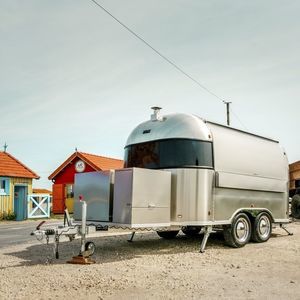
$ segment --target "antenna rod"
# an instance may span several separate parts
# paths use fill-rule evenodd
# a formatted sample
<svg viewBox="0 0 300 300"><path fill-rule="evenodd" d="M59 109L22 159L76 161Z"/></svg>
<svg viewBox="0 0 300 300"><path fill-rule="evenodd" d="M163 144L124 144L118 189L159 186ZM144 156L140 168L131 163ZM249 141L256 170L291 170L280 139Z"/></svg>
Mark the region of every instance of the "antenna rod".
<svg viewBox="0 0 300 300"><path fill-rule="evenodd" d="M227 123L227 126L230 126L230 104L233 102L224 101L223 102L226 106Z"/></svg>

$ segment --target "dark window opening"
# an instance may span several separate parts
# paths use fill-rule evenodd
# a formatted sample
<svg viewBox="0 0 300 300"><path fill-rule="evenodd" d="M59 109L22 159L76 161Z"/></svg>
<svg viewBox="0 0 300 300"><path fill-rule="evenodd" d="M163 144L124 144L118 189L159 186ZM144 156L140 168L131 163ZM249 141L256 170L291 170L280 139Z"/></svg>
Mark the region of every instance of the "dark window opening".
<svg viewBox="0 0 300 300"><path fill-rule="evenodd" d="M164 140L152 141L144 143L127 146L125 149L125 167L136 167L154 169L171 168L194 167L198 167L213 168L213 164L212 143L198 140L180 139L171 139L169 140Z"/></svg>

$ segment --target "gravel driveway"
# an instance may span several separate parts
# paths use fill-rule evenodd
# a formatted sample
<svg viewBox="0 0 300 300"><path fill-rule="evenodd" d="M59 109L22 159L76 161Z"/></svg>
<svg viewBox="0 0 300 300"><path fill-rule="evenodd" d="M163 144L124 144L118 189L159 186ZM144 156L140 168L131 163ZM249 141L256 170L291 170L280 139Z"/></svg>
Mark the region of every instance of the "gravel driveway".
<svg viewBox="0 0 300 300"><path fill-rule="evenodd" d="M93 239L97 247L94 257L97 263L89 266L72 265L64 263L74 255L78 254L79 246L79 241L60 243L60 260L53 259L52 246L43 245L33 240L31 244L14 245L0 249L0 299L165 299L217 299L221 297L227 299L300 299L300 222L294 222L287 227L295 234L288 237L284 231L278 228L273 231L272 238L266 243L259 244L251 243L240 249L234 249L224 246L224 241L221 234L212 235L208 243L206 252L201 255L198 251L202 236L191 238L181 235L170 241L161 239L154 233L137 234L133 243L128 243L126 235L104 236Z"/></svg>

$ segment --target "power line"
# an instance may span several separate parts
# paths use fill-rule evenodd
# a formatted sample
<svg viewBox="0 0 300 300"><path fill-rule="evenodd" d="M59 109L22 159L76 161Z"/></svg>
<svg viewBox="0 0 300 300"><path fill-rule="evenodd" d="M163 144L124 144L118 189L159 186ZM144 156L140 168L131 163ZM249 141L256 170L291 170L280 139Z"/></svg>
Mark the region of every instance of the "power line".
<svg viewBox="0 0 300 300"><path fill-rule="evenodd" d="M91 0L96 6L102 10L112 18L124 28L139 40L153 51L172 66L189 79L191 80L201 88L219 100L223 103L227 105L227 111L228 109L227 116L228 123L229 119L229 111L233 112L232 113L240 123L246 130L248 130L247 128L236 114L231 108L229 110L229 104L226 103L230 103L232 102L227 102L223 100L223 99L206 87L193 77L185 71L182 67L178 66L175 62L172 61L167 57L155 48L148 42L142 37L130 28L110 12L98 2L95 0Z"/></svg>
<svg viewBox="0 0 300 300"><path fill-rule="evenodd" d="M95 0L91 0L92 2L100 8L107 14L111 17L124 28L128 31L143 43L157 54L163 59L192 81L204 90L221 101L223 102L223 99L221 98L209 89L202 84L200 82L190 75L175 63L159 51L156 49L143 38L131 29L121 21L117 18L105 8L101 5Z"/></svg>
<svg viewBox="0 0 300 300"><path fill-rule="evenodd" d="M240 119L237 115L232 109L231 107L230 109L231 113L232 113L242 126L248 131L250 131L248 129Z"/></svg>

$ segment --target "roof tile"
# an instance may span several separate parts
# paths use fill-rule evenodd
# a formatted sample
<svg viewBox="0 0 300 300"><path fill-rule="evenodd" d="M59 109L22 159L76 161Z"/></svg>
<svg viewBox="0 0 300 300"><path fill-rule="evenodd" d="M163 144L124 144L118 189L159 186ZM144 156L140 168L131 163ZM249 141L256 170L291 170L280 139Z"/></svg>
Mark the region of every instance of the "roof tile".
<svg viewBox="0 0 300 300"><path fill-rule="evenodd" d="M123 168L124 163L123 160L112 158L91 154L86 153L82 152L79 152L85 159L95 165L99 170L104 170L102 171L113 169L118 169Z"/></svg>
<svg viewBox="0 0 300 300"><path fill-rule="evenodd" d="M26 178L30 178L39 179L39 176L34 172L14 157L10 154L6 152L0 151L0 176L15 177Z"/></svg>
<svg viewBox="0 0 300 300"><path fill-rule="evenodd" d="M55 178L67 165L77 157L83 160L84 161L97 171L104 171L112 169L119 169L123 168L124 164L124 161L119 159L111 158L92 154L81 152L75 152L51 174L51 175L47 178L51 180Z"/></svg>
<svg viewBox="0 0 300 300"><path fill-rule="evenodd" d="M49 189L37 188L33 188L33 193L36 194L48 194L52 195L52 191L48 190Z"/></svg>

